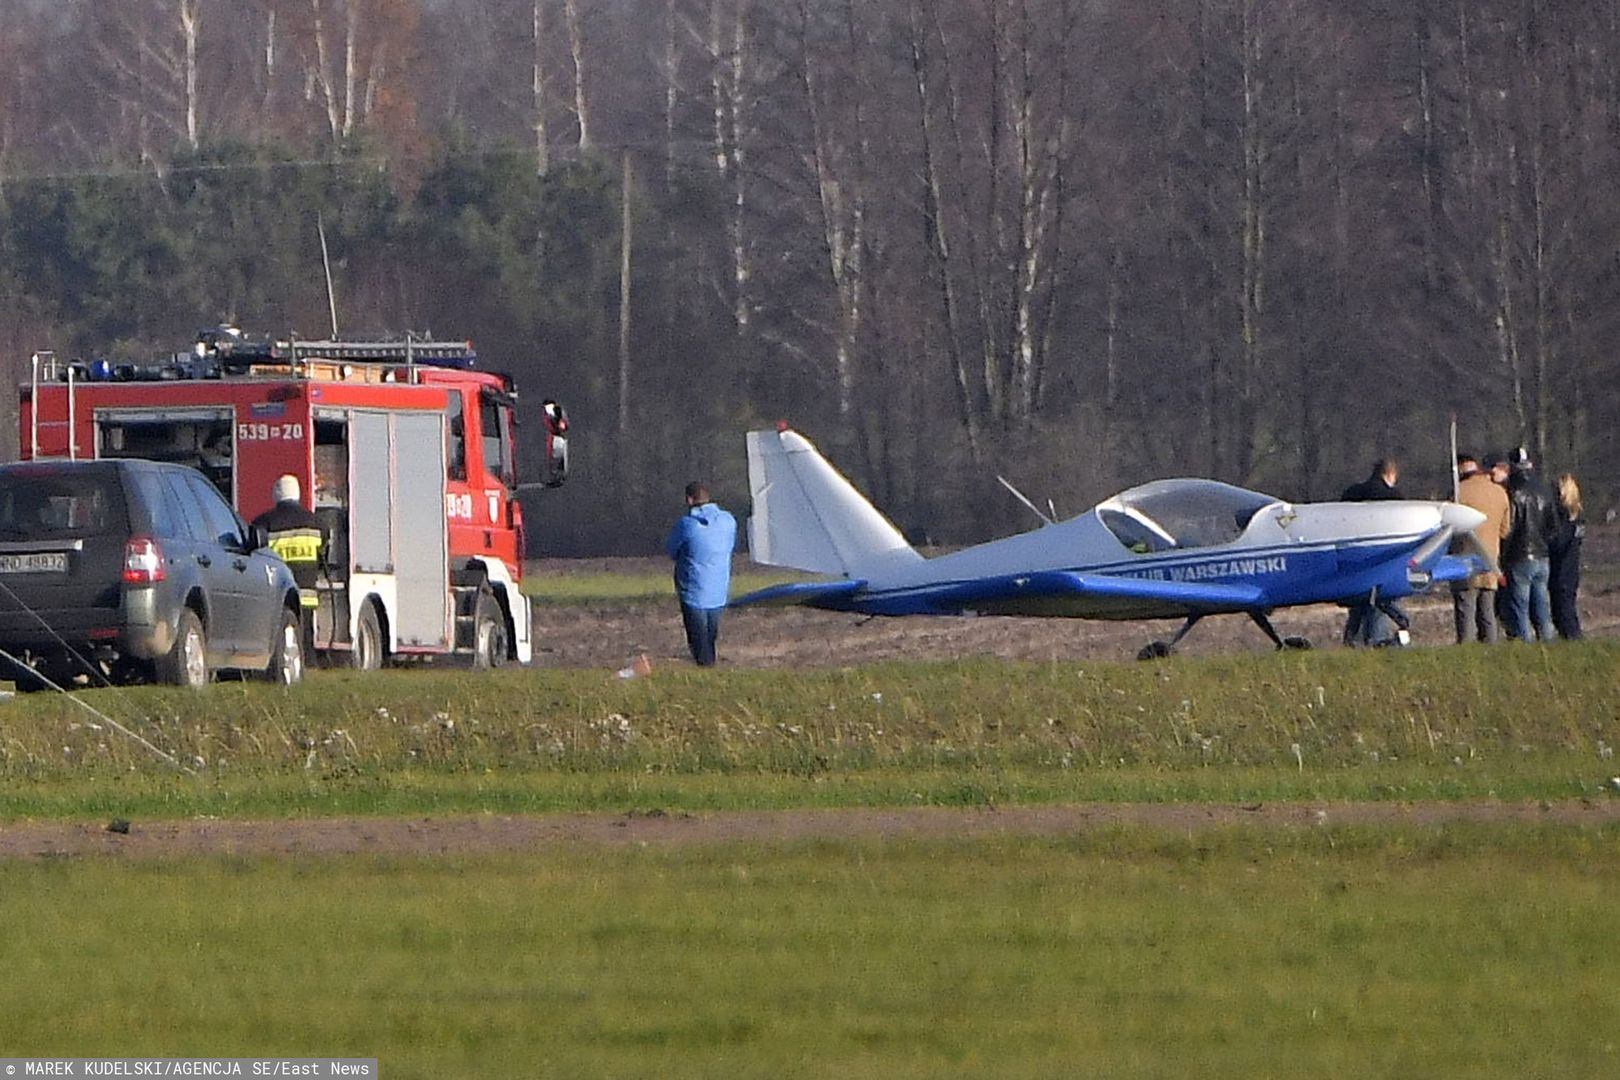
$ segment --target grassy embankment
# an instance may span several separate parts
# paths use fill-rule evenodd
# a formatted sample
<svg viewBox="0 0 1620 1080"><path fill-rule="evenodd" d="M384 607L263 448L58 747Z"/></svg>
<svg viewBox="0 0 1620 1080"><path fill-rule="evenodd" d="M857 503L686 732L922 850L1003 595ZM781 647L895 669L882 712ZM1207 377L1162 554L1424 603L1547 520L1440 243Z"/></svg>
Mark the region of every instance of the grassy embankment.
<svg viewBox="0 0 1620 1080"><path fill-rule="evenodd" d="M638 573L593 570L585 573L530 573L523 582L523 590L535 603L553 606L582 606L645 604L671 601L674 596L673 580L669 573ZM730 596L735 597L769 586L789 581L809 579L809 575L777 570L746 570L733 573Z"/></svg>
<svg viewBox="0 0 1620 1080"><path fill-rule="evenodd" d="M808 671L670 670L633 682L579 670L506 671L474 677L452 672L316 673L299 689L225 683L194 695L156 687L19 698L0 709L0 819L101 816L279 815L998 803L1091 801L1598 797L1620 769L1620 644L1590 642L1556 646L1186 658L1158 664L947 662ZM189 764L196 775L180 775L82 709L92 704Z"/></svg>
<svg viewBox="0 0 1620 1080"><path fill-rule="evenodd" d="M1451 827L1429 830L1220 831L1179 838L1134 829L1055 839L817 843L634 850L569 849L501 858L28 862L0 865L0 917L19 932L0 935L0 1040L13 1055L376 1055L387 1077L864 1077L1104 1075L1114 1077L1416 1076L1443 1077L1606 1076L1620 1068L1620 1002L1612 978L1620 925L1617 830Z"/></svg>

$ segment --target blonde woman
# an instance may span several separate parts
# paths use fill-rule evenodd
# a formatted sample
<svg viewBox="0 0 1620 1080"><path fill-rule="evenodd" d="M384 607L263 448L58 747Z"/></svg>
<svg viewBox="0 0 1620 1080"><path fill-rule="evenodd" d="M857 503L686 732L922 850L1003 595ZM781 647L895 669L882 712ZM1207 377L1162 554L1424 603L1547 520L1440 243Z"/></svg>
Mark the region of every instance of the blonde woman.
<svg viewBox="0 0 1620 1080"><path fill-rule="evenodd" d="M1577 601L1581 564L1581 551L1585 530L1580 489L1573 475L1565 472L1557 480L1558 526L1549 543L1549 588L1552 618L1560 638L1576 641L1582 637Z"/></svg>

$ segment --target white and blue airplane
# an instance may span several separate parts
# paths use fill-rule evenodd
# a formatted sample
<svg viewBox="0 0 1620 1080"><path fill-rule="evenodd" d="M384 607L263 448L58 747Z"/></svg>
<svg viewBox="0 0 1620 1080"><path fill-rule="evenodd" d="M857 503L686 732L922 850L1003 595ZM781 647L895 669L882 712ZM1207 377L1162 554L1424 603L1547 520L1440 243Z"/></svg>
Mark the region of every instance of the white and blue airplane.
<svg viewBox="0 0 1620 1080"><path fill-rule="evenodd" d="M1292 504L1269 495L1206 479L1165 479L1128 489L1074 518L928 559L801 435L785 427L746 434L753 510L748 535L754 562L837 577L772 586L737 598L730 605L799 605L869 615L1009 615L1121 620L1181 618L1184 624L1168 642L1152 642L1140 655L1165 656L1205 615L1246 613L1278 648L1309 648L1304 638L1282 638L1271 624L1270 613L1278 608L1372 597L1393 600L1485 569L1481 556L1447 554L1454 535L1467 535L1485 519L1478 511L1454 503L1425 501Z"/></svg>

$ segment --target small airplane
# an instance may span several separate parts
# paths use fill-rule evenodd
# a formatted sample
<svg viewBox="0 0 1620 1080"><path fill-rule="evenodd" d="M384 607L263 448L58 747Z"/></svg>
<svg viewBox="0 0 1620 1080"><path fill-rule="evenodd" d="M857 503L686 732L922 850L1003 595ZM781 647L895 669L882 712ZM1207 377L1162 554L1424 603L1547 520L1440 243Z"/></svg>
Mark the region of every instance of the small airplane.
<svg viewBox="0 0 1620 1080"><path fill-rule="evenodd" d="M779 584L731 600L732 607L760 604L799 605L869 615L1008 615L1120 620L1181 618L1185 621L1172 638L1145 646L1141 658L1164 656L1206 615L1245 613L1278 648L1310 648L1308 639L1280 636L1269 619L1276 608L1367 598L1395 599L1484 570L1487 563L1477 554L1447 554L1454 535L1467 535L1485 519L1478 511L1450 502L1410 501L1292 504L1272 496L1204 478L1164 479L1133 487L1073 518L934 558L925 557L804 437L783 424L776 430L746 434L753 513L747 528L754 562L834 576L838 579Z"/></svg>

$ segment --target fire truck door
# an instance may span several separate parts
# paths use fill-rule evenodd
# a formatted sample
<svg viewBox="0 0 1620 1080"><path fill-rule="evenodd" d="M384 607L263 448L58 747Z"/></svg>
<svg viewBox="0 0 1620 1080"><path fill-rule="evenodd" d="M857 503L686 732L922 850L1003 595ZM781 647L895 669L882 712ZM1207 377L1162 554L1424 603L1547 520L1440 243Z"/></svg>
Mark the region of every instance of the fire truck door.
<svg viewBox="0 0 1620 1080"><path fill-rule="evenodd" d="M399 647L448 648L450 631L446 525L443 488L445 441L442 413L364 413L353 413L350 432L351 472L352 555L356 573L385 573L391 568L396 588L396 608L391 619ZM425 477L435 477L434 483L423 483Z"/></svg>

